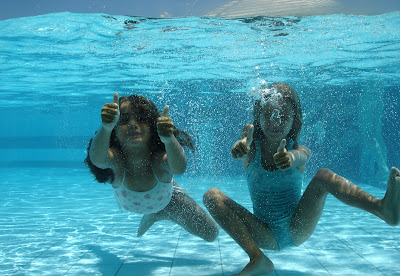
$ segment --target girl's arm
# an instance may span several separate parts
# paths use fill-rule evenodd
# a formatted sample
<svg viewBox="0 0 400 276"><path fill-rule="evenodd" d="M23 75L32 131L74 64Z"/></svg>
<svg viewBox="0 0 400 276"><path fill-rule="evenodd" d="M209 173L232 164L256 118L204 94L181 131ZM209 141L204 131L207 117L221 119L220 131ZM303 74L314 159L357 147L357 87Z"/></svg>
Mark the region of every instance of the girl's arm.
<svg viewBox="0 0 400 276"><path fill-rule="evenodd" d="M166 160L172 174L182 174L185 172L187 165L187 158L186 154L184 150L177 140L173 134L170 140L164 142L165 147L166 151L166 155L163 160Z"/></svg>
<svg viewBox="0 0 400 276"><path fill-rule="evenodd" d="M277 167L282 170L286 170L292 167L296 167L302 174L305 171L306 165L311 156L311 150L303 145L295 145L292 150L288 151L285 149L286 143L286 139L282 139L281 143L278 149L276 154L274 154L274 161Z"/></svg>
<svg viewBox="0 0 400 276"><path fill-rule="evenodd" d="M248 167L251 161L251 149L253 141L254 126L251 124L247 124L243 129L240 134L241 140L237 141L232 148L231 151L232 156L236 159L240 159L245 170Z"/></svg>
<svg viewBox="0 0 400 276"><path fill-rule="evenodd" d="M163 116L158 118L157 123L157 130L161 140L165 144L166 154L163 158L172 174L182 174L185 172L187 165L187 158L186 154L184 150L175 137L173 133L174 126L172 119L168 117L169 107L165 105Z"/></svg>
<svg viewBox="0 0 400 276"><path fill-rule="evenodd" d="M110 141L111 131L107 129L102 126L98 132L95 135L92 141L89 154L90 155L90 159L94 165L102 169L111 168L112 162L114 156L109 148L110 146Z"/></svg>
<svg viewBox="0 0 400 276"><path fill-rule="evenodd" d="M304 173L306 166L307 163L311 156L311 151L308 147L301 145L297 145L295 148L289 151L289 155L292 161L292 167L296 167L302 173Z"/></svg>
<svg viewBox="0 0 400 276"><path fill-rule="evenodd" d="M114 103L107 103L103 106L101 115L102 121L102 125L99 131L95 135L92 141L91 147L89 152L90 158L93 164L98 167L103 169L107 168L111 168L113 164L114 156L113 152L109 149L110 145L110 139L112 131L119 119L119 108L118 104L119 100L118 93L114 93Z"/></svg>

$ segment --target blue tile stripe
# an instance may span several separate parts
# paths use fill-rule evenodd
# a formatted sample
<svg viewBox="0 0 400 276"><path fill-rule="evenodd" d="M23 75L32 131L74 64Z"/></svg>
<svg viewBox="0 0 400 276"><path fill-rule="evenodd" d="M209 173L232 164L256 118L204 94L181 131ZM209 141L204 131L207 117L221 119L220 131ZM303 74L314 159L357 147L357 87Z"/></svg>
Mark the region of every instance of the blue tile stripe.
<svg viewBox="0 0 400 276"><path fill-rule="evenodd" d="M0 148L16 149L20 148L41 149L48 148L46 149L61 148L86 148L91 137L87 136L73 136L69 137L67 136L24 136L22 137L0 137Z"/></svg>
<svg viewBox="0 0 400 276"><path fill-rule="evenodd" d="M83 161L67 161L51 160L47 161L0 161L0 167L16 168L18 167L33 168L46 167L67 168L83 168L86 166Z"/></svg>

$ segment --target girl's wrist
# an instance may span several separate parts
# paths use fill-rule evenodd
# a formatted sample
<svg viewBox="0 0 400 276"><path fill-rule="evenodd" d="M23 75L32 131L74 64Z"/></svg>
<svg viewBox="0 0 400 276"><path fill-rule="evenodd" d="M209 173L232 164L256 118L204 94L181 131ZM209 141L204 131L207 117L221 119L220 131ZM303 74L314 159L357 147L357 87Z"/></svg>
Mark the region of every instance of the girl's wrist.
<svg viewBox="0 0 400 276"><path fill-rule="evenodd" d="M160 139L162 142L163 143L166 145L167 144L173 143L173 135L172 135L168 137L164 136L160 136Z"/></svg>
<svg viewBox="0 0 400 276"><path fill-rule="evenodd" d="M103 132L111 134L112 131L114 127L103 124L102 123L102 127L101 125L100 131L104 131Z"/></svg>

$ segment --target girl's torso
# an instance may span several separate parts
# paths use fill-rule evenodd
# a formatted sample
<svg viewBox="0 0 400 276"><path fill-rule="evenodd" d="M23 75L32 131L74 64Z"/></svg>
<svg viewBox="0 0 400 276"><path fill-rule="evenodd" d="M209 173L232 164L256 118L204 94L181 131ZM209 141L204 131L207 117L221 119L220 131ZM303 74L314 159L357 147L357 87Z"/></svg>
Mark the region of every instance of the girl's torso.
<svg viewBox="0 0 400 276"><path fill-rule="evenodd" d="M173 182L172 175L161 166L158 159L153 159L149 165L144 167L140 170L136 169L136 171L132 167L128 169L122 166L116 168L116 176L114 181L112 184L116 200L121 210L129 211L136 213L145 214L158 212L166 207L170 201L172 196Z"/></svg>
<svg viewBox="0 0 400 276"><path fill-rule="evenodd" d="M261 145L259 141L255 141L254 156L246 169L249 189L253 205L254 214L263 221L270 224L291 216L296 208L301 196L302 180L303 179L302 175L297 168L293 167L284 171L283 170L267 171L264 167L272 167L269 162L264 161L269 159L263 159L261 153ZM290 150L293 147L293 143L289 143L286 150Z"/></svg>

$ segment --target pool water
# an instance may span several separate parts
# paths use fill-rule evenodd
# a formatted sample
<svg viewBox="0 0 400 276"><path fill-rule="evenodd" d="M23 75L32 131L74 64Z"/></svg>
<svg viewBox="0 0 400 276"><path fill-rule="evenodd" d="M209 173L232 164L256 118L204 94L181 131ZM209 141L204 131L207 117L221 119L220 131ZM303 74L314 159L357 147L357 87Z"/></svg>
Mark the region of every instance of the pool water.
<svg viewBox="0 0 400 276"><path fill-rule="evenodd" d="M304 112L304 123L300 143L308 146L314 152L305 174L304 188L319 168L326 167L350 179L375 196L382 197L385 193L388 170L391 166L400 167L400 72L400 14L396 12L375 16L332 15L328 16L271 18L260 17L229 20L220 18L200 17L162 19L94 14L59 13L0 21L0 126L0 145L2 152L0 159L0 275L229 275L239 272L248 262L247 256L223 230L214 243L206 243L170 222L159 222L140 238L135 237L140 216L119 212L110 186L96 183L83 164L87 143L100 125L100 109L117 91L121 95L140 94L150 98L161 109L168 103L175 124L192 135L196 145L196 153L188 153L189 161L187 172L176 179L200 205L203 193L211 187L217 187L251 210L251 204L243 171L239 162L230 156L230 149L243 125L251 122L251 88L263 81L267 82L286 81L299 92ZM329 195L325 210L313 236L302 246L278 252L266 252L275 264L275 275L400 275L399 227L390 227L375 217L344 205Z"/></svg>

